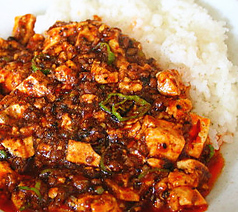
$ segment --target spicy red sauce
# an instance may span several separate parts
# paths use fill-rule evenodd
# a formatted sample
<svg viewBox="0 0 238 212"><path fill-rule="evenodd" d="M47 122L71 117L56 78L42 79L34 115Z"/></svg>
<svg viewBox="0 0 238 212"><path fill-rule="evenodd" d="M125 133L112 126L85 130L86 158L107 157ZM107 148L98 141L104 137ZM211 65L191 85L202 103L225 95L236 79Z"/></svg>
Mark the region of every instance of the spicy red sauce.
<svg viewBox="0 0 238 212"><path fill-rule="evenodd" d="M201 191L200 193L205 197L209 194L213 187L216 181L221 173L225 163L224 159L221 153L220 152L216 152L215 154L207 165L211 174L211 178L210 178L208 183L209 189L205 191ZM165 208L167 207L157 209L152 206L148 206L147 209L144 209L143 212L170 212L172 211L168 208ZM184 212L203 212L207 210L207 206L204 206L200 207L185 209L181 210Z"/></svg>
<svg viewBox="0 0 238 212"><path fill-rule="evenodd" d="M225 163L222 155L220 152L216 152L212 159L211 160L207 165L211 174L211 177L208 183L209 189L205 192L201 191L201 193L203 196L207 196L213 187L216 181L221 173ZM4 195L0 193L0 209L4 211L5 212L16 212L17 210L11 201L7 199ZM143 212L170 212L172 211L168 208L163 208L157 209L151 206L148 206L147 209L144 209ZM183 209L183 212L202 212L206 211L207 207L206 206L202 206L204 207L185 209ZM27 212L27 210L24 210L24 212Z"/></svg>

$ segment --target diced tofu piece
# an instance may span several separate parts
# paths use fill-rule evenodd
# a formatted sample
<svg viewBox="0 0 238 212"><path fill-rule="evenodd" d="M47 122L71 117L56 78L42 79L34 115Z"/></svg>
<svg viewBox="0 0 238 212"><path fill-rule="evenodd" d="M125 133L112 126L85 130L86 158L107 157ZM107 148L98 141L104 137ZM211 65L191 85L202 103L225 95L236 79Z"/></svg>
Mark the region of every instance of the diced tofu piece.
<svg viewBox="0 0 238 212"><path fill-rule="evenodd" d="M8 62L4 67L0 69L0 84L2 91L2 92L6 94L11 92L13 90L27 77L28 77L31 72L30 68L29 67L30 65L26 63L27 64L23 64L19 62Z"/></svg>
<svg viewBox="0 0 238 212"><path fill-rule="evenodd" d="M22 117L24 112L25 112L25 111L29 106L29 104L21 104L17 103L19 104L13 104L9 106L9 107L5 109L5 111L9 116L14 118L17 119Z"/></svg>
<svg viewBox="0 0 238 212"><path fill-rule="evenodd" d="M119 83L119 88L121 92L127 92L134 93L142 90L142 82L139 80L130 81L132 80L126 80L129 78L125 78L124 81Z"/></svg>
<svg viewBox="0 0 238 212"><path fill-rule="evenodd" d="M61 82L66 83L73 83L71 82L75 81L76 75L72 69L65 65L60 65L62 66L57 67L54 72L56 79Z"/></svg>
<svg viewBox="0 0 238 212"><path fill-rule="evenodd" d="M109 44L111 50L116 54L120 54L124 56L125 54L124 49L122 48L120 48L120 43L119 45L118 39L110 39ZM118 36L119 38L119 33Z"/></svg>
<svg viewBox="0 0 238 212"><path fill-rule="evenodd" d="M80 101L82 101L82 102L90 104L94 102L92 101L98 101L98 97L96 95L92 94L84 94L80 97Z"/></svg>
<svg viewBox="0 0 238 212"><path fill-rule="evenodd" d="M184 171L185 173L190 174L191 174L194 179L197 178L199 180L199 184L203 184L207 183L207 182L211 175L208 168L202 163L200 161L193 159L184 159L182 160L177 162L177 168Z"/></svg>
<svg viewBox="0 0 238 212"><path fill-rule="evenodd" d="M0 123L3 124L8 124L14 120L14 119L18 119L22 118L23 115L26 110L29 106L29 104L28 103L24 103L24 101L19 101L18 96L12 96L15 94L8 94L10 95L6 95L0 102L0 109L1 107L2 111L0 111Z"/></svg>
<svg viewBox="0 0 238 212"><path fill-rule="evenodd" d="M27 14L23 16L19 16L15 17L15 23L13 29L13 35L21 44L25 45L29 40L35 33L34 32L34 25L36 21L36 17L30 14Z"/></svg>
<svg viewBox="0 0 238 212"><path fill-rule="evenodd" d="M196 172L201 174L208 173L209 173L209 169L204 164L199 161L195 159L184 159L177 162L177 168L180 169L185 170L186 173L192 173Z"/></svg>
<svg viewBox="0 0 238 212"><path fill-rule="evenodd" d="M26 196L24 192L13 192L11 196L11 199L15 207L19 210L21 209L19 208L25 208L23 207L28 205L27 204L25 201L27 200L25 200Z"/></svg>
<svg viewBox="0 0 238 212"><path fill-rule="evenodd" d="M56 187L52 187L54 188L50 188L48 194L48 196L52 199L54 199L58 194L58 188Z"/></svg>
<svg viewBox="0 0 238 212"><path fill-rule="evenodd" d="M190 186L189 187L197 188L196 187L198 186L199 182L198 176L196 175L191 174L187 174L181 171L176 170L172 172L171 171L168 177L168 181L171 187Z"/></svg>
<svg viewBox="0 0 238 212"><path fill-rule="evenodd" d="M89 143L79 142L80 141L69 140L67 152L66 159L67 160L73 163L82 164L98 167L100 162L101 156L96 153L93 149Z"/></svg>
<svg viewBox="0 0 238 212"><path fill-rule="evenodd" d="M171 69L173 70L167 70L159 72L156 77L157 77L157 87L158 91L164 95L173 96L179 96L184 87L180 76L178 72L178 71Z"/></svg>
<svg viewBox="0 0 238 212"><path fill-rule="evenodd" d="M80 45L81 39L82 38L86 39L91 42L93 42L96 38L97 35L96 32L94 34L92 30L90 30L88 26L83 24L84 23L79 23L80 27L79 27L80 29L78 33L77 41L76 42L76 46Z"/></svg>
<svg viewBox="0 0 238 212"><path fill-rule="evenodd" d="M45 53L53 46L62 40L63 37L66 37L74 35L77 30L78 24L75 22L70 23L65 25L65 23L63 26L55 27L50 28L49 30L45 32L45 36L46 38L44 44L44 48L43 52Z"/></svg>
<svg viewBox="0 0 238 212"><path fill-rule="evenodd" d="M27 94L33 97L42 97L47 95L51 93L50 89L48 87L49 81L48 81L46 76L40 71L36 71L36 72L32 74L21 83L17 88L17 89L23 93Z"/></svg>
<svg viewBox="0 0 238 212"><path fill-rule="evenodd" d="M71 196L68 202L69 207L74 209L74 211L79 212L87 211L98 212L121 212L121 209L120 209L115 197L109 194L103 194L101 195L83 195L78 197L78 198Z"/></svg>
<svg viewBox="0 0 238 212"><path fill-rule="evenodd" d="M98 201L98 199L94 200L91 204L91 208L92 212L121 212L121 209L120 209L116 200L114 197L108 194L101 195L101 197Z"/></svg>
<svg viewBox="0 0 238 212"><path fill-rule="evenodd" d="M106 112L101 110L102 111L95 112L93 113L93 117L99 121L100 122L101 122L105 121L107 113Z"/></svg>
<svg viewBox="0 0 238 212"><path fill-rule="evenodd" d="M184 138L182 134L175 124L172 123L164 120L158 120L150 116L145 116L144 121L142 128L145 134L145 138L149 151L149 156L154 157L164 157L172 161L176 161L179 156L184 148L185 142Z"/></svg>
<svg viewBox="0 0 238 212"><path fill-rule="evenodd" d="M190 137L189 136L189 141L186 147L186 153L191 156L197 158L199 158L202 152L208 136L210 123L210 120L197 115L197 114L192 113L190 114L192 121L192 127L189 133Z"/></svg>
<svg viewBox="0 0 238 212"><path fill-rule="evenodd" d="M113 181L109 179L106 179L105 181L107 185L111 188L113 192L116 196L118 199L126 201L132 201L136 202L140 201L140 197L138 193L133 190L134 189L129 187L125 188L121 187L116 183Z"/></svg>
<svg viewBox="0 0 238 212"><path fill-rule="evenodd" d="M141 127L142 127L140 121L136 120L138 119L134 119L131 121L132 120L128 120L127 119L126 124L123 130L126 131L127 131L127 135L130 137L134 137L135 138L140 139L140 135Z"/></svg>
<svg viewBox="0 0 238 212"><path fill-rule="evenodd" d="M11 154L21 158L26 159L33 156L35 153L34 147L33 144L33 138L32 136L21 139L19 138L7 138L2 141L2 144Z"/></svg>
<svg viewBox="0 0 238 212"><path fill-rule="evenodd" d="M11 169L9 164L7 163L9 162L4 161L0 161L0 189L3 189L5 186L6 178L9 173L13 173L13 170Z"/></svg>
<svg viewBox="0 0 238 212"><path fill-rule="evenodd" d="M6 124L9 120L9 118L5 111L1 111L0 114L0 124Z"/></svg>
<svg viewBox="0 0 238 212"><path fill-rule="evenodd" d="M118 81L118 72L111 72L104 67L102 63L98 61L94 61L92 65L91 72L92 73L94 77L96 82L100 84L117 83Z"/></svg>
<svg viewBox="0 0 238 212"><path fill-rule="evenodd" d="M206 206L207 204L206 200L203 197L198 191L198 190L190 188L191 187L176 187L170 191L170 194L168 199L168 203L171 209L175 211L178 211L184 207L202 206Z"/></svg>
<svg viewBox="0 0 238 212"><path fill-rule="evenodd" d="M174 118L179 119L183 118L190 112L192 108L192 104L190 100L188 99L179 99L177 100L173 100L169 101L168 106L166 109L166 112L174 117Z"/></svg>
<svg viewBox="0 0 238 212"><path fill-rule="evenodd" d="M165 165L164 160L155 158L149 158L148 157L147 162L151 167L159 168L163 168L164 163Z"/></svg>
<svg viewBox="0 0 238 212"><path fill-rule="evenodd" d="M66 129L70 129L72 125L72 120L69 115L70 114L67 113L63 114L61 120L62 120L61 125L62 128Z"/></svg>

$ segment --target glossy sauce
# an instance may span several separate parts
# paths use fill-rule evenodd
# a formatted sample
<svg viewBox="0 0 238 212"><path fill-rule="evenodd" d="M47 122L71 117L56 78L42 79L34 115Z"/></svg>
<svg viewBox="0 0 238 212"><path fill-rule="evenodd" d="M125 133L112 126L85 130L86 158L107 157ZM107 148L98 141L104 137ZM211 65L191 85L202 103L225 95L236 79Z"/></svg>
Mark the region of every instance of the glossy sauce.
<svg viewBox="0 0 238 212"><path fill-rule="evenodd" d="M205 197L209 194L213 187L216 181L221 173L225 163L224 159L221 153L217 151L211 160L207 165L211 174L211 178L210 178L208 183L209 189L205 191L207 192L201 191L200 193ZM151 206L148 206L147 209L144 209L143 212L170 212L172 211L168 208L163 208L157 209ZM181 211L186 212L203 212L207 210L207 206L203 206L203 207L196 208L184 209Z"/></svg>
<svg viewBox="0 0 238 212"><path fill-rule="evenodd" d="M6 212L15 212L17 211L13 203L9 200L2 194L0 192L0 209Z"/></svg>
<svg viewBox="0 0 238 212"><path fill-rule="evenodd" d="M211 174L211 177L208 183L209 189L208 191L204 192L200 191L203 196L207 196L213 187L216 181L221 173L225 163L222 154L218 152L217 151L211 160L207 165ZM17 211L12 202L5 197L0 193L0 209L1 209L6 212L15 212ZM147 209L143 209L143 212L170 212L172 211L168 208L162 208L158 209L151 207L153 206L148 206ZM203 207L188 209L183 209L183 212L201 212L206 211L207 207L205 206ZM26 210L24 210L24 212L29 212Z"/></svg>

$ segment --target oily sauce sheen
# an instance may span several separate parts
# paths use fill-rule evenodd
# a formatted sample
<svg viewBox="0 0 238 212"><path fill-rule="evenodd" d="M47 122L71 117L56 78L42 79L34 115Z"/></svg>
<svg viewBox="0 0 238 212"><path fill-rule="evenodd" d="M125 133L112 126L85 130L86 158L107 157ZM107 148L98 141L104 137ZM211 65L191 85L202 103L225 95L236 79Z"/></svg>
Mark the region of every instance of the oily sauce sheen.
<svg viewBox="0 0 238 212"><path fill-rule="evenodd" d="M212 177L210 179L208 183L209 185L210 190L211 190L215 183L217 179L221 173L224 166L224 160L221 154L220 153L216 153L216 154L213 159L212 159L208 165L208 167ZM16 210L16 209L12 203L12 202L8 200L4 194L2 194L0 200L0 209L1 209L6 212L15 212ZM143 209L144 212L167 212L171 211L171 210L167 208L155 209L152 205L148 204ZM203 205L203 207L199 209L199 208L184 209L183 211L190 212L200 212L205 210L206 209L206 205L205 208ZM204 193L205 197L206 196L209 194L209 190L208 192Z"/></svg>
<svg viewBox="0 0 238 212"><path fill-rule="evenodd" d="M179 73L176 69L162 70L154 58L146 58L139 42L122 33L120 29L107 26L96 16L91 20L80 22L57 22L46 31L44 35L35 34L34 29L36 19L32 14L16 17L12 36L5 40L0 40L0 111L0 208L6 212L15 211L64 211L131 212L148 211L152 212L163 211L206 211L208 204L205 198L212 188L224 165L223 159L219 152L215 152L208 135L210 120L192 112L192 103L188 95L189 88L183 84Z"/></svg>

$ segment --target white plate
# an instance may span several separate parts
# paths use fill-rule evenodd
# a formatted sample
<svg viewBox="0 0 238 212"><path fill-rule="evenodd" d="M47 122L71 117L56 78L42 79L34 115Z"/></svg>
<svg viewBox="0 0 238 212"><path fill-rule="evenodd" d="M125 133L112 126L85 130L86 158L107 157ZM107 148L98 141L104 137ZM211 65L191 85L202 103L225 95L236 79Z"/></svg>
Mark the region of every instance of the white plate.
<svg viewBox="0 0 238 212"><path fill-rule="evenodd" d="M237 180L238 172L238 141L231 144L227 144L222 147L222 152L225 159L225 166L223 171L220 177L216 183L213 189L207 198L210 206L209 207L208 212L233 212L238 211L238 178ZM227 42L228 48L228 57L234 64L238 65L238 19L238 0L195 0L195 2L201 5L208 10L211 15L217 20L226 22L229 29ZM0 37L6 38L6 35L11 35L11 32L15 16L24 14L29 13L39 14L43 13L47 6L48 0L35 1L29 0L10 0L6 1L0 0Z"/></svg>

